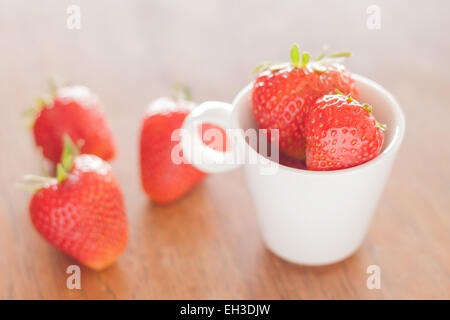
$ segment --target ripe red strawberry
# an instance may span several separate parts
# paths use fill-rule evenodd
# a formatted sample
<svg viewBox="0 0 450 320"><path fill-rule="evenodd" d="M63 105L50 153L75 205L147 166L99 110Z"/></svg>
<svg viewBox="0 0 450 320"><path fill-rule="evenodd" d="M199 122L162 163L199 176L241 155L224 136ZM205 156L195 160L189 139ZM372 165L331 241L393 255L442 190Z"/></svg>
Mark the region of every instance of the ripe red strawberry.
<svg viewBox="0 0 450 320"><path fill-rule="evenodd" d="M308 169L313 170L333 170L351 167L364 163L376 157L379 153L381 149L383 141L383 133L385 126L377 122L373 116L371 106L365 104L362 105L350 96L340 94L326 95L317 100L314 106L311 110L307 118L305 131L306 135L306 164Z"/></svg>
<svg viewBox="0 0 450 320"><path fill-rule="evenodd" d="M182 152L179 143L180 138L177 129L181 129L184 119L188 114L196 105L192 102L181 99L176 101L168 98L160 98L152 103L144 117L141 130L140 139L140 156L141 178L142 186L149 197L156 203L165 204L176 200L184 195L207 176L207 174L197 169L190 164L177 161L182 163L175 163L172 158L172 152L178 155L182 158ZM220 141L203 141L209 146L216 150L223 150L226 146L226 136L223 130L213 125L207 124L203 124L200 129L204 134L209 128L219 129L224 140Z"/></svg>
<svg viewBox="0 0 450 320"><path fill-rule="evenodd" d="M33 196L29 206L32 223L40 234L50 243L58 249L69 255L81 263L95 270L101 270L112 264L125 249L128 239L128 225L121 191L108 163L94 155L85 155L73 156L70 152L70 144L66 144L67 148L61 164L57 168L58 174L57 178L26 176L27 181L34 183L34 188L38 189Z"/></svg>
<svg viewBox="0 0 450 320"><path fill-rule="evenodd" d="M299 159L305 159L305 137L304 128L306 116L316 99L326 94L333 93L337 89L358 99L358 92L355 83L350 74L343 65L337 63L333 58L350 55L346 53L319 57L319 60L309 63L310 55L303 52L301 65L300 66L300 55L297 45L294 45L291 51L292 64L288 63L270 66L263 71L255 81L252 96L252 107L257 122L262 129L278 129L280 150L289 156Z"/></svg>
<svg viewBox="0 0 450 320"><path fill-rule="evenodd" d="M70 86L61 88L57 90L53 98L45 100L41 100L39 104L31 110L32 116L33 130L35 142L37 146L42 148L43 155L55 164L58 163L61 157L63 135L66 134L76 143L81 145L81 153L94 154L107 161L113 159L116 153L113 138L102 107L97 97L87 87L81 86Z"/></svg>
<svg viewBox="0 0 450 320"><path fill-rule="evenodd" d="M305 170L307 169L305 162L306 161L301 160L291 157L284 155L286 154L280 153L279 156L279 164L282 165L289 167L298 169Z"/></svg>

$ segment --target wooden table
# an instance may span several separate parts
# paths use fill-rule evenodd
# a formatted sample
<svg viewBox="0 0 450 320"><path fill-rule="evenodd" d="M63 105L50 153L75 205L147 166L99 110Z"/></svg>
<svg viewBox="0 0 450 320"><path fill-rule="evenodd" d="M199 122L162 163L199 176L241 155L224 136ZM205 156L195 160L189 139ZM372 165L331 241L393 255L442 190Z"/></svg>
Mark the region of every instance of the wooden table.
<svg viewBox="0 0 450 320"><path fill-rule="evenodd" d="M443 32L450 30L449 3L438 1L407 3L375 1L381 10L381 30L369 30L366 25L368 2L308 1L285 1L275 4L270 1L143 1L72 1L81 7L81 30L66 29L66 2L46 1L0 1L0 299L72 299L239 298L309 299L450 298L450 124L450 75L448 63L450 43ZM197 101L212 99L228 101L251 79L250 71L262 60L287 60L289 47L295 41L317 55L324 43L337 50L350 49L354 54L347 64L352 70L378 81L394 94L403 107L407 120L406 137L365 242L358 252L341 263L317 268L294 265L277 258L263 246L256 224L255 210L240 170L211 177L179 202L163 207L152 205L140 188L137 155L137 140L141 117L149 100L170 94L173 81L188 82ZM39 161L29 132L21 128L19 114L31 105L35 96L46 90L46 80L54 74L89 86L99 94L108 110L120 153L113 166L124 192L130 224L130 242L126 251L114 266L99 273L82 268L82 290L66 289L66 268L75 262L48 245L34 230L29 219L27 207L30 195L14 187L24 173L39 173ZM377 264L381 269L381 290L369 290L366 286L366 267Z"/></svg>

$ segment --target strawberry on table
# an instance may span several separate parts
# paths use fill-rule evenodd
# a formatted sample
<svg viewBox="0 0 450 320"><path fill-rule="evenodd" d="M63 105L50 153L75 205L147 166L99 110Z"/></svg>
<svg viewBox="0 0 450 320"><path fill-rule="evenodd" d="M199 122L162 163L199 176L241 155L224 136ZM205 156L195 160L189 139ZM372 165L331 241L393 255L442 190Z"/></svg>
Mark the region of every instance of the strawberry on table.
<svg viewBox="0 0 450 320"><path fill-rule="evenodd" d="M182 157L182 152L179 143L180 139L178 129L182 127L183 122L186 117L196 106L194 102L184 99L160 98L151 103L143 119L140 136L140 156L141 182L144 190L153 201L160 204L166 204L175 201L187 193L196 185L208 175L188 163L174 161L173 156L173 152ZM224 130L214 125L206 123L199 127L199 134L203 133L203 140L205 144L216 150L225 150L226 146L226 135ZM222 140L214 141L206 141L206 137L205 132L209 129L219 130Z"/></svg>
<svg viewBox="0 0 450 320"><path fill-rule="evenodd" d="M81 153L92 154L97 156L107 161L113 159L116 152L113 137L103 109L97 96L92 93L90 89L84 86L68 86L57 89L54 93L52 97L43 98L39 99L35 107L29 111L29 121L32 128L36 145L41 148L44 156L55 164L61 159L63 135L67 134L75 143L81 147Z"/></svg>
<svg viewBox="0 0 450 320"><path fill-rule="evenodd" d="M306 142L306 164L308 169L313 170L333 170L351 167L364 163L376 157L380 152L383 142L385 126L376 121L372 113L372 106L365 104L361 104L349 95L347 96L339 92L340 94L326 95L318 99L308 115L305 126Z"/></svg>
<svg viewBox="0 0 450 320"><path fill-rule="evenodd" d="M76 155L76 148L66 135L64 151L61 163L57 165L57 177L53 178L28 175L25 179L29 188L35 191L29 205L31 220L37 231L51 244L83 264L95 270L101 270L113 264L126 247L128 239L128 225L121 191L108 163L94 155Z"/></svg>
<svg viewBox="0 0 450 320"><path fill-rule="evenodd" d="M255 81L252 96L252 109L259 127L263 129L278 129L280 150L287 155L301 160L305 158L305 136L304 129L306 116L316 99L325 94L333 93L337 89L358 99L358 91L350 73L344 66L338 63L338 58L348 56L349 53L332 54L328 56L321 55L314 62L309 62L311 56L305 52L301 56L297 44L291 48L291 57L292 63L270 64L264 64L256 69L261 72Z"/></svg>

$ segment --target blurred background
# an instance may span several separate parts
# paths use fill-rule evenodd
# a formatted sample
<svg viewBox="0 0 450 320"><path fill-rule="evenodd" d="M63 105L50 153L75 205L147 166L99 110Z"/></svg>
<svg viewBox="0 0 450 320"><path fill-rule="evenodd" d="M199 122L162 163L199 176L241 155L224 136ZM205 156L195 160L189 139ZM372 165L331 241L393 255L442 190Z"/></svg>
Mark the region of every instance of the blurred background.
<svg viewBox="0 0 450 320"><path fill-rule="evenodd" d="M449 57L450 3L442 0L426 1L371 1L229 0L135 0L129 1L107 0L0 0L0 251L0 298L450 298L450 189L449 106L450 78ZM177 204L166 207L153 206L140 189L137 156L138 135L142 115L151 99L171 94L174 82L188 83L195 101L220 100L231 102L236 93L253 78L251 72L261 61L287 61L293 41L317 57L325 45L332 51L350 51L354 54L346 63L350 70L379 82L399 100L407 119L406 137L365 245L355 256L338 265L321 268L298 267L281 261L263 248L255 223L254 211L240 170L212 177ZM46 244L32 228L27 211L28 195L14 187L24 173L39 173L39 161L29 133L21 127L20 114L32 105L36 96L47 91L47 80L54 75L91 87L104 102L118 145L119 155L113 165L125 196L130 220L131 236L129 248L115 266L101 273L83 270L83 291L65 289L65 268L74 262ZM371 291L365 287L366 267L371 264L379 264L385 278L383 290ZM81 10L81 29L69 30L66 25L68 5L78 5ZM379 24L373 24L373 5L380 14Z"/></svg>

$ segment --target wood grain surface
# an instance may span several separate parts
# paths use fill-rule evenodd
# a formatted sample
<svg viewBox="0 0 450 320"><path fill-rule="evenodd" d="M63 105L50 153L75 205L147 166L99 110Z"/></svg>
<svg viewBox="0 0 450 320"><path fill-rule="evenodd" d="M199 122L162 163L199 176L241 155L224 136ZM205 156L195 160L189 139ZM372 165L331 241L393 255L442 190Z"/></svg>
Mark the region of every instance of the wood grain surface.
<svg viewBox="0 0 450 320"><path fill-rule="evenodd" d="M450 3L443 1L236 1L99 1L51 1L0 0L0 299L101 299L224 298L325 299L450 298L450 99L450 42L448 38ZM255 210L241 170L212 176L180 201L168 206L155 206L143 195L139 180L137 145L141 117L149 101L163 95L169 95L174 81L188 83L196 100L230 100L251 78L251 69L264 60L286 60L293 41L317 55L325 43L335 50L350 50L355 54L346 64L355 72L373 79L391 91L403 107L407 121L406 137L364 244L353 256L340 263L324 267L305 267L288 263L276 257L263 246L256 223ZM31 226L27 208L30 195L14 187L24 173L39 173L39 159L29 133L22 128L19 115L33 103L34 97L47 90L46 81L53 75L90 86L104 101L119 149L119 156L112 165L125 195L131 235L128 248L115 265L99 274L82 267L82 290L66 289L66 268L75 262L46 243ZM381 290L369 290L366 286L366 267L377 264L381 270ZM68 30L66 7L75 3L81 7L81 30ZM381 30L367 29L367 6L377 4L381 11Z"/></svg>

